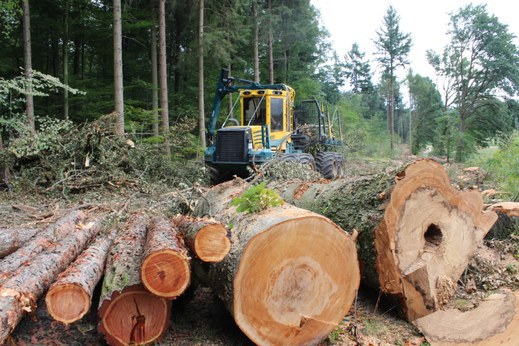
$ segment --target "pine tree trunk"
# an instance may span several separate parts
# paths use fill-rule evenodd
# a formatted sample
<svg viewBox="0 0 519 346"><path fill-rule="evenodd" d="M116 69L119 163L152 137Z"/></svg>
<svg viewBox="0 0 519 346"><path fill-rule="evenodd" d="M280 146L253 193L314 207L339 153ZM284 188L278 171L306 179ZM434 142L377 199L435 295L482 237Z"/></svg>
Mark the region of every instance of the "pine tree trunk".
<svg viewBox="0 0 519 346"><path fill-rule="evenodd" d="M86 217L84 213L76 210L66 215L52 225L48 227L43 231L38 233L38 234L22 247L4 258L0 263L0 285L13 275L13 274L18 268L32 260L36 255L57 243L63 238L72 233L76 230L76 225Z"/></svg>
<svg viewBox="0 0 519 346"><path fill-rule="evenodd" d="M153 135L157 137L159 136L159 110L158 112L159 104L158 106L159 99L158 90L159 92L158 74L157 51L157 32L155 22L154 23L151 30L151 58L152 80L152 112L153 122L152 127L153 131Z"/></svg>
<svg viewBox="0 0 519 346"><path fill-rule="evenodd" d="M254 74L254 82L260 82L259 59L259 25L258 20L259 22L258 14L257 1L253 0L252 6L253 16L253 52Z"/></svg>
<svg viewBox="0 0 519 346"><path fill-rule="evenodd" d="M248 185L238 180L214 186L204 197L195 213L200 216L207 214L217 216L222 223L232 225L232 245L230 253L222 262L211 264L208 274L208 282L232 314L238 326L254 343L262 345L271 344L298 345L319 343L338 325L353 303L360 279L354 239L326 218L311 212L286 204L254 214L236 213L236 208L229 205L230 201L246 189Z"/></svg>
<svg viewBox="0 0 519 346"><path fill-rule="evenodd" d="M64 27L63 48L63 83L68 86L69 82L69 71L68 67L69 61L69 49L68 45L69 39L69 17L70 5L69 0L66 0L64 9L65 13ZM69 119L69 98L68 89L65 88L63 91L64 93L63 105L64 119L67 120Z"/></svg>
<svg viewBox="0 0 519 346"><path fill-rule="evenodd" d="M169 299L173 299L184 293L190 282L190 260L187 254L187 251L177 233L168 220L162 217L158 217L152 220L148 231L142 263L140 270L141 279L146 289L157 296Z"/></svg>
<svg viewBox="0 0 519 346"><path fill-rule="evenodd" d="M4 305L6 300L9 306L0 312L3 316L7 313L8 317L2 316L0 320L9 320L13 322L5 324L6 330L0 330L0 345L5 341L5 337L9 335L23 316L23 312L28 312L35 311L37 301L61 272L65 270L69 265L85 248L100 230L101 226L100 222L88 224L73 232L63 239L52 248L38 255L29 263L22 267L0 286L0 297L11 297L15 299L15 303L10 299L2 299Z"/></svg>
<svg viewBox="0 0 519 346"><path fill-rule="evenodd" d="M114 88L115 112L117 116L116 127L116 133L119 135L124 135L124 107L123 84L123 72L122 49L122 29L121 6L121 0L113 0L114 31L113 33L114 65Z"/></svg>
<svg viewBox="0 0 519 346"><path fill-rule="evenodd" d="M18 229L0 229L0 259L10 254L15 251L26 243L34 236L42 230L36 229L16 228Z"/></svg>
<svg viewBox="0 0 519 346"><path fill-rule="evenodd" d="M389 172L353 179L311 183L307 182L274 183L269 186L278 191L285 200L299 207L318 212L334 221L346 231L359 230L358 248L364 282L381 288L383 292L394 295L399 298L408 320L412 321L439 309L449 300L458 281L477 247L496 220L496 213L483 211L483 201L480 193L475 191L459 192L451 186L447 174L439 164L431 160L420 160Z"/></svg>
<svg viewBox="0 0 519 346"><path fill-rule="evenodd" d="M34 104L32 92L32 62L31 43L30 20L30 11L29 0L23 0L23 28L24 50L24 74L26 81L28 85L26 89L26 111L28 124L29 128L33 134L36 134L35 120L34 109Z"/></svg>
<svg viewBox="0 0 519 346"><path fill-rule="evenodd" d="M274 69L273 48L273 37L272 20L271 22L272 14L272 7L271 0L267 0L267 6L269 17L268 41L268 53L269 75L269 83L272 84L274 83Z"/></svg>
<svg viewBox="0 0 519 346"><path fill-rule="evenodd" d="M172 221L176 226L183 237L186 244L192 252L203 262L221 262L229 252L231 246L230 237L230 233L224 225L213 219L200 219L183 216L178 216Z"/></svg>
<svg viewBox="0 0 519 346"><path fill-rule="evenodd" d="M200 144L202 148L206 148L205 114L204 93L204 0L199 0L199 35L198 39L199 51L199 96L199 134Z"/></svg>
<svg viewBox="0 0 519 346"><path fill-rule="evenodd" d="M105 268L105 273L98 312L100 318L99 329L109 345L147 344L159 339L168 328L170 304L168 300L155 296L144 288L140 279L140 268L146 236L146 231L148 219L144 215L134 214L128 220L123 230L116 238L110 250Z"/></svg>
<svg viewBox="0 0 519 346"><path fill-rule="evenodd" d="M64 272L59 275L57 279L47 292L45 300L49 315L55 320L67 324L75 322L79 320L89 311L92 300L92 296L95 288L102 276L107 255L112 242L111 236L105 235L100 237L83 252Z"/></svg>
<svg viewBox="0 0 519 346"><path fill-rule="evenodd" d="M168 96L167 73L166 39L166 29L165 0L159 0L159 73L160 87L161 119L161 132L164 138L164 147L165 155L169 158L171 154L169 135L169 105Z"/></svg>

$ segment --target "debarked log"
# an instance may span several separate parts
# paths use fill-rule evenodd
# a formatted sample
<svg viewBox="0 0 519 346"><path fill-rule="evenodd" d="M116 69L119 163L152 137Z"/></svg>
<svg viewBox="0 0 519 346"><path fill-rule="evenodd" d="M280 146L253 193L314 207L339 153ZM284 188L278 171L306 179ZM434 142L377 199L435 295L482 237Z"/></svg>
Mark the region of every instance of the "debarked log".
<svg viewBox="0 0 519 346"><path fill-rule="evenodd" d="M337 225L321 215L286 204L250 214L236 212L236 207L230 206L230 201L247 189L248 185L239 179L214 186L199 204L196 212L198 216L210 215L231 228L231 250L221 263L210 263L207 280L209 284L230 311L241 330L255 343L261 345L293 345L316 344L325 338L341 321L352 305L359 285L360 277L354 238L341 230Z"/></svg>
<svg viewBox="0 0 519 346"><path fill-rule="evenodd" d="M452 187L447 174L441 165L429 158L413 162L403 167L378 174L351 179L341 179L333 181L304 182L298 181L278 183L273 182L268 185L279 192L285 200L297 206L320 213L334 221L346 231L358 230L358 248L364 282L380 288L383 292L397 296L408 320L412 321L435 311L444 305L452 295L459 279L478 246L497 218L496 213L483 211L483 199L478 191L459 191Z"/></svg>

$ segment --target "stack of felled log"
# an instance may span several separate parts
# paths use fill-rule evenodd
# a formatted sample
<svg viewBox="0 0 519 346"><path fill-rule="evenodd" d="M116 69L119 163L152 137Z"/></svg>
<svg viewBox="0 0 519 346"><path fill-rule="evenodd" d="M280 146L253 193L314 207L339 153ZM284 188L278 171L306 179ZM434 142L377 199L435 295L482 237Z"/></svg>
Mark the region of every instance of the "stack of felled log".
<svg viewBox="0 0 519 346"><path fill-rule="evenodd" d="M122 230L115 231L98 216L88 217L83 211L72 211L45 229L3 229L0 233L5 248L0 261L0 345L6 340L26 312L34 311L38 299L47 291L45 298L48 313L56 320L67 324L79 321L90 309L94 289L104 275L98 312L100 317L99 329L110 344L143 344L152 342L160 337L168 328L170 301L184 292L190 283L190 258L180 231L184 230L195 255L200 254L198 258L212 262L223 259L230 249L230 241L225 227L213 220L201 220L184 217L179 229L163 216L150 219L143 213L135 213L128 218Z"/></svg>
<svg viewBox="0 0 519 346"><path fill-rule="evenodd" d="M56 320L66 324L77 322L90 310L96 285L102 284L98 307L99 330L110 345L152 344L168 330L171 301L184 293L195 276L212 289L224 303L239 327L254 343L261 345L286 345L319 344L342 320L354 302L361 276L366 284L379 288L382 293L394 296L406 318L417 325L432 343L470 343L488 340L504 341L515 338L519 318L517 294L502 294L469 315L460 316L457 312L444 311L465 268L497 217L493 211L485 211L481 194L475 191L461 192L452 187L443 167L431 160L420 160L403 167L356 179L322 180L314 182L291 181L266 185L288 202L253 213L239 212L232 201L250 188L250 184L238 179L215 186L201 198L191 216L152 216L145 212L133 212L117 228L105 217L73 210L45 229L0 229L0 345L4 342L26 312L33 311L38 300L44 293L48 313ZM451 325L452 329L434 330L433 326ZM495 323L487 323L488 315ZM463 331L468 328L479 333Z"/></svg>

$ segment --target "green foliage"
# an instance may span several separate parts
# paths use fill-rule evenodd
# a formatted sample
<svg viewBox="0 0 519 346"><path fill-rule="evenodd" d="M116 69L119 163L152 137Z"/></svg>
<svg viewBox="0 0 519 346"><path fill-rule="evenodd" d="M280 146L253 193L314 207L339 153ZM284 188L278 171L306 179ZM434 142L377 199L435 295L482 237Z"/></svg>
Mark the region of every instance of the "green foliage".
<svg viewBox="0 0 519 346"><path fill-rule="evenodd" d="M490 159L483 163L483 167L491 176L494 181L496 181L500 190L504 191L507 199L516 201L519 200L519 132L515 131L511 136L503 136L500 140L499 149L494 153Z"/></svg>
<svg viewBox="0 0 519 346"><path fill-rule="evenodd" d="M411 71L408 76L408 80L411 98L413 123L412 153L416 154L428 144L435 146L437 138L435 131L430 131L437 126L436 121L441 114L442 103L441 96L433 82L429 78L425 78L417 74L413 75Z"/></svg>
<svg viewBox="0 0 519 346"><path fill-rule="evenodd" d="M14 138L9 142L8 151L19 160L29 160L47 155L51 151L58 151L62 150L61 142L64 135L71 130L73 124L69 121L56 119L52 119L48 117L37 117L37 121L39 125L38 134L34 136L28 126L23 122L17 121L13 123L14 127L18 134L18 136Z"/></svg>
<svg viewBox="0 0 519 346"><path fill-rule="evenodd" d="M265 187L265 182L260 183L260 184L250 187L239 197L234 198L231 202L231 206L237 206L237 212L256 213L269 208L279 206L284 203L283 199L274 191Z"/></svg>
<svg viewBox="0 0 519 346"><path fill-rule="evenodd" d="M514 42L514 35L510 33L507 26L499 22L498 18L488 13L485 5L475 5L469 4L451 15L450 25L448 34L451 38L451 42L440 55L431 51L427 52L429 62L439 76L445 79L446 91L445 108L454 108L459 114L459 131L461 135L457 141L456 150L456 160L461 162L473 148L472 144L477 144L495 130L505 131L505 123L500 122L499 107L496 97L506 95L513 96L519 89L519 58L518 49Z"/></svg>

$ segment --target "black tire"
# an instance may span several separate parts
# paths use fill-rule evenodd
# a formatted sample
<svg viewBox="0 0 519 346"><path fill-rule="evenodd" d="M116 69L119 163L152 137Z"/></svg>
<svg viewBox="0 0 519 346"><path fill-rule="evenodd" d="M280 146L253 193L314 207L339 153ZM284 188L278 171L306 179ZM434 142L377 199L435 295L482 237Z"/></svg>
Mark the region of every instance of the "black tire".
<svg viewBox="0 0 519 346"><path fill-rule="evenodd" d="M339 170L339 165L337 159L336 153L330 152L326 152L322 153L317 153L315 160L317 169L325 179L334 179L338 178L340 173Z"/></svg>
<svg viewBox="0 0 519 346"><path fill-rule="evenodd" d="M288 162L292 162L296 163L299 162L297 155L298 154L284 154L279 157L279 159L282 161Z"/></svg>
<svg viewBox="0 0 519 346"><path fill-rule="evenodd" d="M299 163L306 166L311 170L315 170L316 166L314 159L312 155L307 153L293 153L289 154L281 155L280 160L284 161L289 162Z"/></svg>

